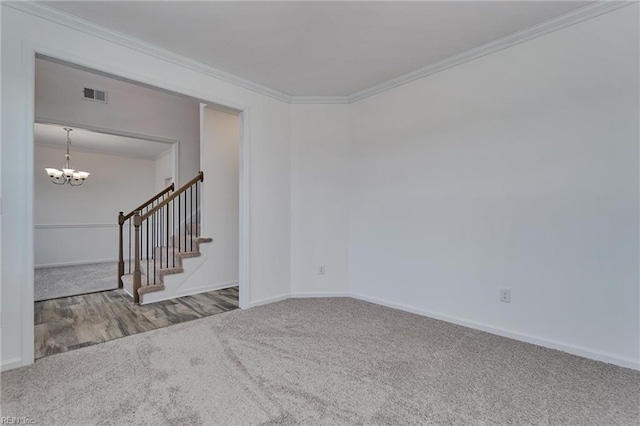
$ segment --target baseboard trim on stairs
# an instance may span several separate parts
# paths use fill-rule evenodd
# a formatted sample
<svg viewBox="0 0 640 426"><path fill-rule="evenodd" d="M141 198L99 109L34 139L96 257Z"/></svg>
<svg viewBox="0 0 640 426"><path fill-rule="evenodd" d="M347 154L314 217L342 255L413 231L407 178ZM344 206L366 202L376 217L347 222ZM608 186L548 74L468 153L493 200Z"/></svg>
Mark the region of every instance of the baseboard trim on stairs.
<svg viewBox="0 0 640 426"><path fill-rule="evenodd" d="M191 289L184 292L180 292L172 293L170 297L154 300L148 302L144 302L144 295L142 298L142 305L159 302L161 301L174 299L182 297L189 296L201 293L213 291L226 289L232 287L238 286L238 281L229 282L208 286Z"/></svg>
<svg viewBox="0 0 640 426"><path fill-rule="evenodd" d="M133 295L127 288L127 286L123 286L122 289L123 291L133 299L134 296Z"/></svg>
<svg viewBox="0 0 640 426"><path fill-rule="evenodd" d="M640 371L640 360L634 360L576 345L567 344L552 340L526 334L503 329L438 313L363 295L354 293L350 293L350 297L364 301L443 321L451 323L524 342L564 352L586 358Z"/></svg>

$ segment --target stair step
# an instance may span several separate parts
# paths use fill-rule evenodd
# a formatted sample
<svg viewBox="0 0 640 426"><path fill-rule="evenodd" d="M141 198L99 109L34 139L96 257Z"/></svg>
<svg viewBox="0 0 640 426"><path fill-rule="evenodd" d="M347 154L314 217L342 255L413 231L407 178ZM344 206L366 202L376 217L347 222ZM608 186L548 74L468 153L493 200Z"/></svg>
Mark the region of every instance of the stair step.
<svg viewBox="0 0 640 426"><path fill-rule="evenodd" d="M154 251L156 262L161 263L166 267L168 258L169 267L173 267L178 263L178 258L182 258L195 257L199 255L199 248L195 251L196 247L194 243L194 251L184 251L184 247L179 247L183 250L178 251L178 247L170 246L164 246L156 247Z"/></svg>
<svg viewBox="0 0 640 426"><path fill-rule="evenodd" d="M209 242L204 240L210 240L202 237L196 237L195 235L187 234L177 234L169 238L169 246L178 246L184 248L186 243L187 248L191 248L191 242L193 241L194 250L195 248L195 242Z"/></svg>
<svg viewBox="0 0 640 426"><path fill-rule="evenodd" d="M186 226L186 230L187 234L191 234L200 235L200 225L199 223L195 223L191 224L192 223L187 223Z"/></svg>
<svg viewBox="0 0 640 426"><path fill-rule="evenodd" d="M203 243L212 242L212 238L197 237L191 238L190 235L187 240L188 244L193 239L193 251L180 251L175 249L179 247L169 246L156 247L154 250L155 259L141 259L140 263L141 279L141 286L138 290L138 294L142 297L143 294L165 290L163 277L167 275L176 274L184 272L182 265L182 259L196 257L200 256L199 244ZM121 277L124 289L131 295L133 294L133 273L126 274ZM169 254L169 267L167 267L166 259L167 249ZM160 251L162 251L162 262L160 262ZM149 275L149 283L147 286L147 272ZM154 271L155 273L155 284L154 281ZM184 238L184 234L180 237Z"/></svg>
<svg viewBox="0 0 640 426"><path fill-rule="evenodd" d="M143 273L141 276L141 281L143 284L140 288L138 291L138 295L164 290L165 286L162 284L148 285L144 285L146 282L146 277ZM129 295L133 295L133 274L126 274L121 277L123 283L123 287Z"/></svg>

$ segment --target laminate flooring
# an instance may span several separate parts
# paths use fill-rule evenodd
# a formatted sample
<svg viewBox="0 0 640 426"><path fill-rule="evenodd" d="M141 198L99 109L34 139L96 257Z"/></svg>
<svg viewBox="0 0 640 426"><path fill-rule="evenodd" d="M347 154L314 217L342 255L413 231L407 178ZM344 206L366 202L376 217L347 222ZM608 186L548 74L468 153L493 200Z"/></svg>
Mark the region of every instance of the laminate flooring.
<svg viewBox="0 0 640 426"><path fill-rule="evenodd" d="M145 305L135 305L130 297L121 289L35 302L35 359L127 336L229 311L238 308L238 286L225 289L213 291Z"/></svg>

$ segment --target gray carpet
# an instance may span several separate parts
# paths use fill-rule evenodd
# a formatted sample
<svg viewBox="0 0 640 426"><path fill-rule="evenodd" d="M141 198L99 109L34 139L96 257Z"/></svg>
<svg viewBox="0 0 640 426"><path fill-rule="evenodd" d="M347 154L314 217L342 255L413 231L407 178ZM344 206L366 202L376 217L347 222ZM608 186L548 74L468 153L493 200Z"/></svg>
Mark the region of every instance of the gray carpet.
<svg viewBox="0 0 640 426"><path fill-rule="evenodd" d="M292 299L266 306L230 312L44 358L29 367L2 373L2 416L28 416L40 424L151 424L156 425L331 424L508 424L639 425L640 372L621 368L352 299Z"/></svg>
<svg viewBox="0 0 640 426"><path fill-rule="evenodd" d="M40 301L45 300L114 289L118 287L117 279L118 275L117 262L41 268L34 270L34 297L35 301Z"/></svg>

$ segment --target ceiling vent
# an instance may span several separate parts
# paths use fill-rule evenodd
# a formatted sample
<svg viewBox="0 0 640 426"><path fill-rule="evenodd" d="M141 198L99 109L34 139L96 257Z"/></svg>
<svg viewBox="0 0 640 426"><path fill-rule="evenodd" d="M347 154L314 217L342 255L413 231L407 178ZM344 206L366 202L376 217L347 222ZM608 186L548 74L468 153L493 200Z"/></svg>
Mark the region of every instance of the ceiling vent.
<svg viewBox="0 0 640 426"><path fill-rule="evenodd" d="M94 89L88 88L85 87L83 91L84 99L103 103L107 103L107 92Z"/></svg>

